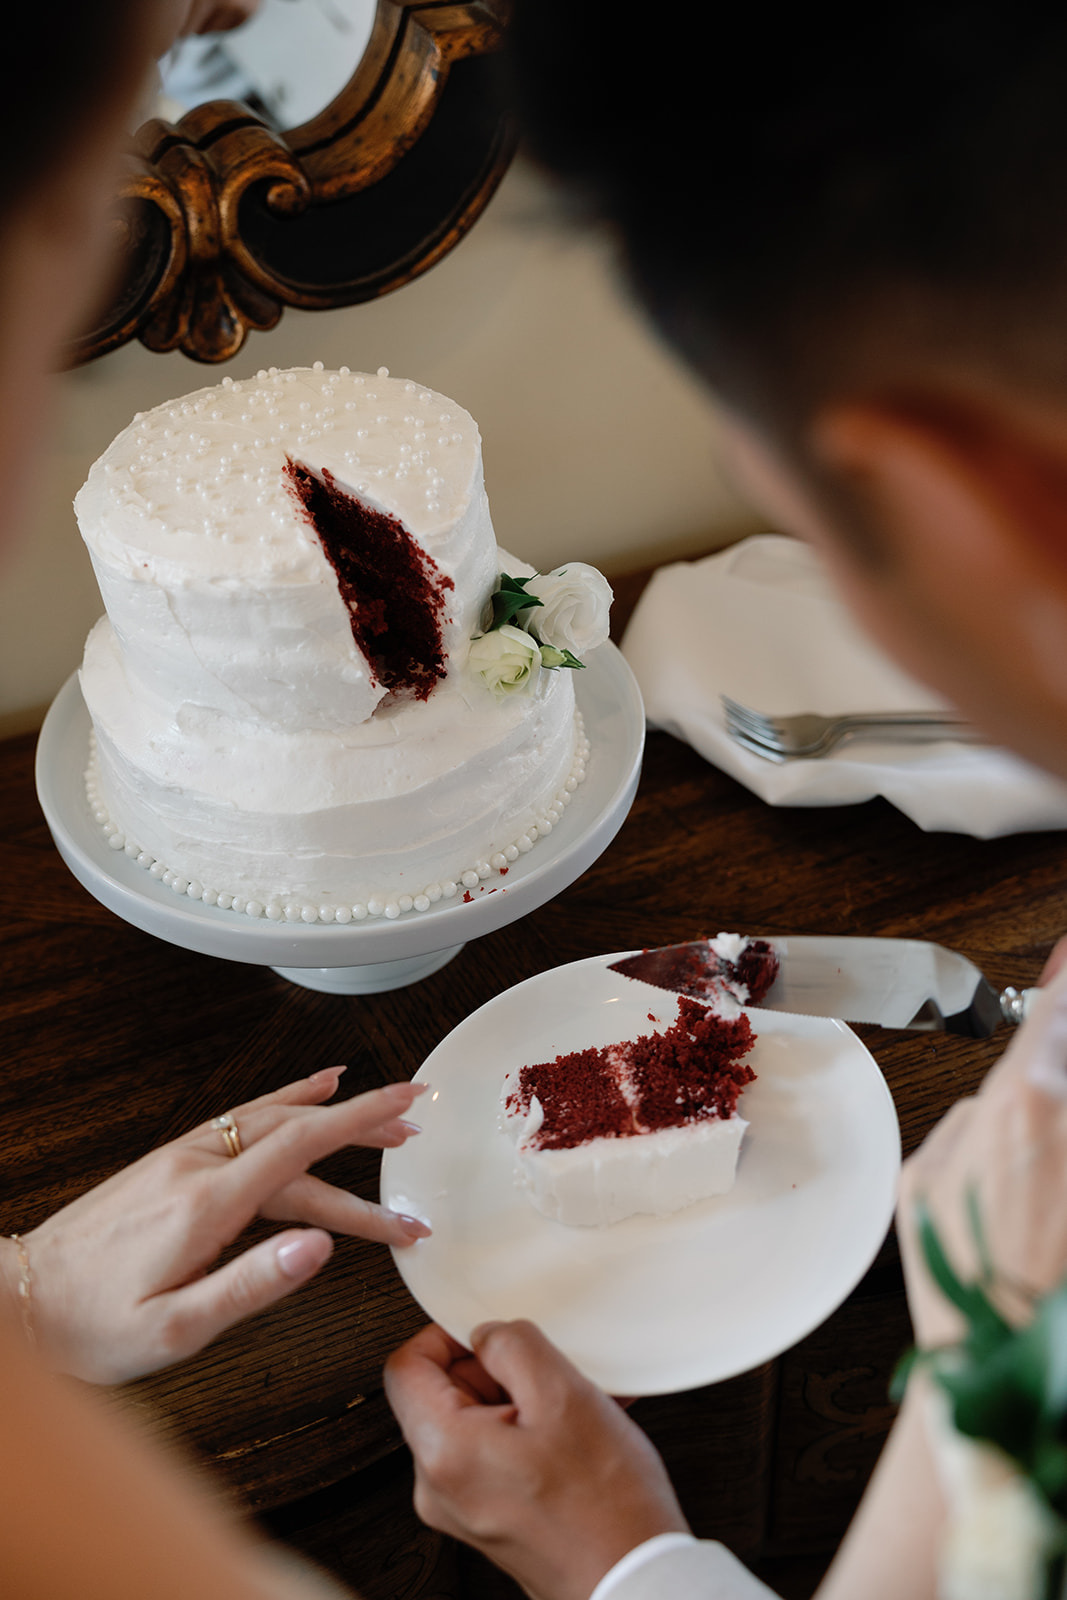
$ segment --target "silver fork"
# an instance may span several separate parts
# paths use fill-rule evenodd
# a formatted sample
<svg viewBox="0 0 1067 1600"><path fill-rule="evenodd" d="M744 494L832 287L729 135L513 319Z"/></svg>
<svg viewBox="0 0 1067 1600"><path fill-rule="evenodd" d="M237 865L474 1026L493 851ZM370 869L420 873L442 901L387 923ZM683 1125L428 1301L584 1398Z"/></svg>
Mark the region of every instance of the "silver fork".
<svg viewBox="0 0 1067 1600"><path fill-rule="evenodd" d="M864 734L886 735L917 741L948 739L970 742L983 742L983 737L971 724L943 713L926 711L887 713L855 712L831 717L808 713L786 716L771 716L743 705L724 695L721 699L727 732L739 745L762 758L777 762L800 758L816 758L829 754L842 740Z"/></svg>

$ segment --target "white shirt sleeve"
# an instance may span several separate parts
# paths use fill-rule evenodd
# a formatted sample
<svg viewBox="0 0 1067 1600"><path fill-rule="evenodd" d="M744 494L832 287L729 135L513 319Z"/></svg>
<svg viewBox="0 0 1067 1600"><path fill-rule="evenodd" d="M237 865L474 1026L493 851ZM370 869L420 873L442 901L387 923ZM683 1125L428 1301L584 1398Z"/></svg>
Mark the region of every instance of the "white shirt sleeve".
<svg viewBox="0 0 1067 1600"><path fill-rule="evenodd" d="M756 1578L722 1545L713 1541L700 1541L689 1533L667 1533L656 1536L628 1552L598 1583L589 1600L663 1600L667 1595L672 1600L778 1600L773 1591Z"/></svg>

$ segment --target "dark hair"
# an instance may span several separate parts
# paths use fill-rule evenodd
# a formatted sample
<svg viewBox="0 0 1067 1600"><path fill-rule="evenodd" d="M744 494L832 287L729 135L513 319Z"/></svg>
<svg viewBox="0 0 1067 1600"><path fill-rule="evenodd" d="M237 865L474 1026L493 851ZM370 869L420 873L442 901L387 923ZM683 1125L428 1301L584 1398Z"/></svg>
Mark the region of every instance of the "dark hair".
<svg viewBox="0 0 1067 1600"><path fill-rule="evenodd" d="M1067 326L1067 18L1060 7L1015 0L997 4L938 3L867 6L668 5L645 11L641 27L591 0L515 0L507 71L529 149L593 215L616 229L629 278L663 332L716 386L760 410L804 410L849 359L848 341L873 338L873 310L920 343L986 351L999 340L1001 356L1041 382L1067 383L1067 342L1059 326L1034 337L1042 309Z"/></svg>
<svg viewBox="0 0 1067 1600"><path fill-rule="evenodd" d="M0 214L7 211L58 163L109 96L131 89L142 62L157 0L46 0L9 23L8 71L0 104Z"/></svg>

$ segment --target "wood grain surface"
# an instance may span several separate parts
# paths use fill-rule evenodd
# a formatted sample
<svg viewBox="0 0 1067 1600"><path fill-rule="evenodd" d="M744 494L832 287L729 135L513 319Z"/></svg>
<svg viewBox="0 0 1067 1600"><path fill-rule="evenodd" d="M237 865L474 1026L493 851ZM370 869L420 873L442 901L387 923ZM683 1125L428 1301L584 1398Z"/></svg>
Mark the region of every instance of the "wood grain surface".
<svg viewBox="0 0 1067 1600"><path fill-rule="evenodd" d="M0 1018L2 1022L0 1230L24 1231L95 1181L201 1119L325 1064L347 1060L346 1095L412 1072L455 1024L501 990L551 966L606 951L660 943L723 929L928 937L964 952L999 986L1032 984L1052 943L1067 927L1067 840L1056 832L983 843L958 835L926 835L883 801L845 808L771 809L669 735L652 733L637 801L624 828L599 861L563 895L520 922L469 944L447 967L414 988L354 999L296 988L270 970L191 954L126 926L76 884L53 847L34 795L31 736L0 744ZM518 1593L483 1564L418 1526L409 1508L410 1469L380 1386L384 1356L424 1321L383 1248L344 1239L320 1278L279 1306L228 1334L194 1361L111 1394L111 1403L134 1408L149 1427L176 1439L272 1531L310 1552L373 1599ZM862 1284L835 1315L781 1360L713 1388L639 1402L632 1411L664 1453L696 1530L723 1538L790 1594L806 1594L847 1522L890 1422L885 1381L909 1334L892 1237ZM956 1098L974 1090L1006 1044L1007 1028L987 1042L861 1029L894 1093L907 1151ZM324 1176L375 1197L378 1155L355 1149L324 1163ZM620 622L641 581L620 586Z"/></svg>

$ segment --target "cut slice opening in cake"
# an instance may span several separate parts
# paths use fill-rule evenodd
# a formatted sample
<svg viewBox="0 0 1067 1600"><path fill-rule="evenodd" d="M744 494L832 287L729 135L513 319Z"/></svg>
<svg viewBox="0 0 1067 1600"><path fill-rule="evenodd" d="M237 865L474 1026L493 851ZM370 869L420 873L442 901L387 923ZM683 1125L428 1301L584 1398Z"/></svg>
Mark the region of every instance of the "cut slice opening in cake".
<svg viewBox="0 0 1067 1600"><path fill-rule="evenodd" d="M420 700L426 700L448 671L442 631L447 594L455 585L411 536L399 518L374 508L343 488L326 468L318 475L303 463L289 459L285 470L289 483L336 576L340 595L347 609L354 639L380 683L393 694L409 694Z"/></svg>

